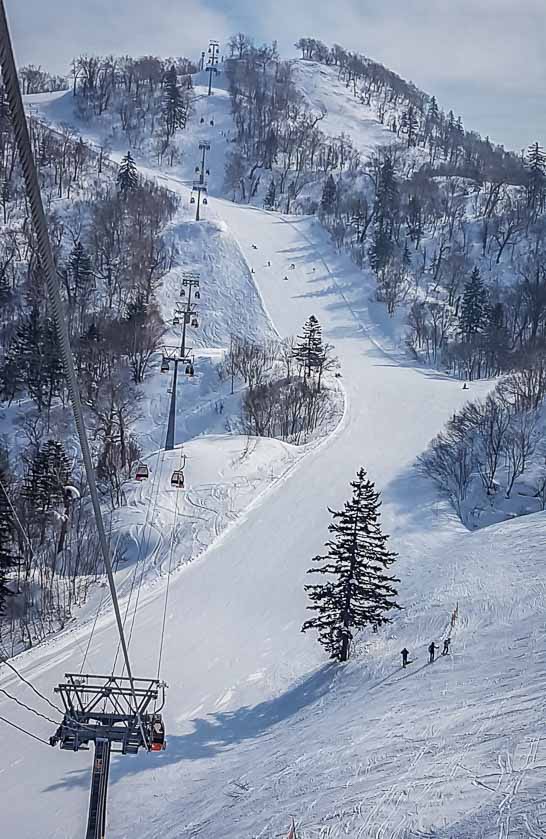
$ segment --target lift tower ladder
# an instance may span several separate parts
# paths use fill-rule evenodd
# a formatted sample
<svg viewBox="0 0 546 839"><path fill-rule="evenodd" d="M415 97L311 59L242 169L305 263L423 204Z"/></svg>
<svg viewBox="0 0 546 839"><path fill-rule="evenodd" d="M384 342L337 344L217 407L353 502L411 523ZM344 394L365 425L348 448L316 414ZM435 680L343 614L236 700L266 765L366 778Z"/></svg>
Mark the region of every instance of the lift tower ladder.
<svg viewBox="0 0 546 839"><path fill-rule="evenodd" d="M113 675L105 676L69 673L64 675L66 680L54 689L61 697L65 711L63 720L49 742L53 746L59 744L61 749L75 751L87 749L92 742L95 748L89 806L88 825L85 839L104 839L106 823L106 807L110 760L111 753L136 754L142 747L148 751L159 751L165 748L165 731L160 711L163 707L165 684L156 679L132 679ZM154 710L149 710L153 702Z"/></svg>

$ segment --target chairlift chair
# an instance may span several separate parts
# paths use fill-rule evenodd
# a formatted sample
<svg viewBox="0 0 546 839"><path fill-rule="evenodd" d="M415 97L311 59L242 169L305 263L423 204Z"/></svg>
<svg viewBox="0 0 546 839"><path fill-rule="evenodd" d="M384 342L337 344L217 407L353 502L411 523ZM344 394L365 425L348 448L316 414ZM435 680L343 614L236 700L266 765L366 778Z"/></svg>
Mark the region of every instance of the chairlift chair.
<svg viewBox="0 0 546 839"><path fill-rule="evenodd" d="M184 474L182 469L178 469L180 470L176 470L172 473L171 480L171 486L178 488L184 488Z"/></svg>
<svg viewBox="0 0 546 839"><path fill-rule="evenodd" d="M140 464L137 468L135 475L135 480L140 481L145 480L149 478L149 467L145 464Z"/></svg>
<svg viewBox="0 0 546 839"><path fill-rule="evenodd" d="M165 732L165 727L162 718L160 714L155 714L152 719L151 726L150 749L152 751L161 751L166 749Z"/></svg>

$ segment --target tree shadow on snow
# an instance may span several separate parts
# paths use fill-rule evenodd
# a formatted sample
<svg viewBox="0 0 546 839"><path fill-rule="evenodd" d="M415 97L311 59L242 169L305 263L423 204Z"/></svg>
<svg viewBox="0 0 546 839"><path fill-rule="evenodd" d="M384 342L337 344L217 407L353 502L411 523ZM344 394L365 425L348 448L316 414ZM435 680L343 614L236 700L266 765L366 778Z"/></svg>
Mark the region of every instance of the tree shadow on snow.
<svg viewBox="0 0 546 839"><path fill-rule="evenodd" d="M192 720L193 729L190 733L180 735L167 733L167 750L158 754L142 753L136 756L125 756L113 760L110 773L110 781L114 783L129 775L134 775L181 762L215 758L233 747L265 736L270 729L294 716L304 709L320 700L331 688L338 671L337 665L326 664L279 696L252 706L244 706L236 710L210 714L206 717ZM45 792L68 787L89 785L91 774L91 758L88 769L69 772L61 781L46 788Z"/></svg>

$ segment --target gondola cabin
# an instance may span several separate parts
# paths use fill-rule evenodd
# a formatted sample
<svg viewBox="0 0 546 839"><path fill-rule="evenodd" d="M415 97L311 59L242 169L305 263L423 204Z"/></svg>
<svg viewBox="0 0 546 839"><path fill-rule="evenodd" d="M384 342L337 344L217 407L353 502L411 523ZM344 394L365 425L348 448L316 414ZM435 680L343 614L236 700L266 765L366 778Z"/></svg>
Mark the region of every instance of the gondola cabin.
<svg viewBox="0 0 546 839"><path fill-rule="evenodd" d="M192 195L190 199L190 204L195 204L195 197Z"/></svg>
<svg viewBox="0 0 546 839"><path fill-rule="evenodd" d="M196 299L200 299L200 292L197 290L195 293L195 297Z"/></svg>
<svg viewBox="0 0 546 839"><path fill-rule="evenodd" d="M137 468L135 475L135 480L140 481L145 480L149 478L149 467L145 464L140 464Z"/></svg>
<svg viewBox="0 0 546 839"><path fill-rule="evenodd" d="M162 373L170 371L169 370L169 364L167 360L163 360L161 366L161 371Z"/></svg>
<svg viewBox="0 0 546 839"><path fill-rule="evenodd" d="M182 287L180 291L180 297L185 297L185 295L186 293L184 288Z"/></svg>
<svg viewBox="0 0 546 839"><path fill-rule="evenodd" d="M150 749L152 751L161 751L166 749L165 732L165 727L161 715L157 714L152 717Z"/></svg>
<svg viewBox="0 0 546 839"><path fill-rule="evenodd" d="M171 480L171 486L178 488L184 488L184 474L182 469L176 470L172 473Z"/></svg>
<svg viewBox="0 0 546 839"><path fill-rule="evenodd" d="M194 369L193 364L188 364L185 369L185 374L191 377L194 375Z"/></svg>
<svg viewBox="0 0 546 839"><path fill-rule="evenodd" d="M180 323L180 321L178 317L174 317L173 321L173 325L179 325Z"/></svg>
<svg viewBox="0 0 546 839"><path fill-rule="evenodd" d="M197 318L193 318L191 322L191 326L197 328L198 326L198 322Z"/></svg>

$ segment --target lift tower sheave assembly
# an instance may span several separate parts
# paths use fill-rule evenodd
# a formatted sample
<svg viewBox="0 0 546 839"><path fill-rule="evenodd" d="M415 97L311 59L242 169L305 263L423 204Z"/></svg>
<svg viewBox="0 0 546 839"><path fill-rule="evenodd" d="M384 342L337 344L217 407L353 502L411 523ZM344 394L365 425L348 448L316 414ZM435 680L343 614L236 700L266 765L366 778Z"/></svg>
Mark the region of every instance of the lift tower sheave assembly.
<svg viewBox="0 0 546 839"><path fill-rule="evenodd" d="M75 751L88 748L92 742L95 748L89 804L88 826L85 839L102 839L105 835L107 793L111 752L134 755L142 748L148 751L161 751L166 747L164 726L160 711L163 707L165 684L156 679L134 679L132 688L128 678L111 675L103 676L70 673L65 675L66 681L54 689L61 697L65 711L63 720L56 732L50 739L51 746L59 744L61 749ZM150 711L152 703L155 710Z"/></svg>
<svg viewBox="0 0 546 839"><path fill-rule="evenodd" d="M212 95L212 81L213 75L215 75L219 72L218 68L220 47L218 41L212 40L209 43L207 58L207 63L206 70L209 74L208 96Z"/></svg>

